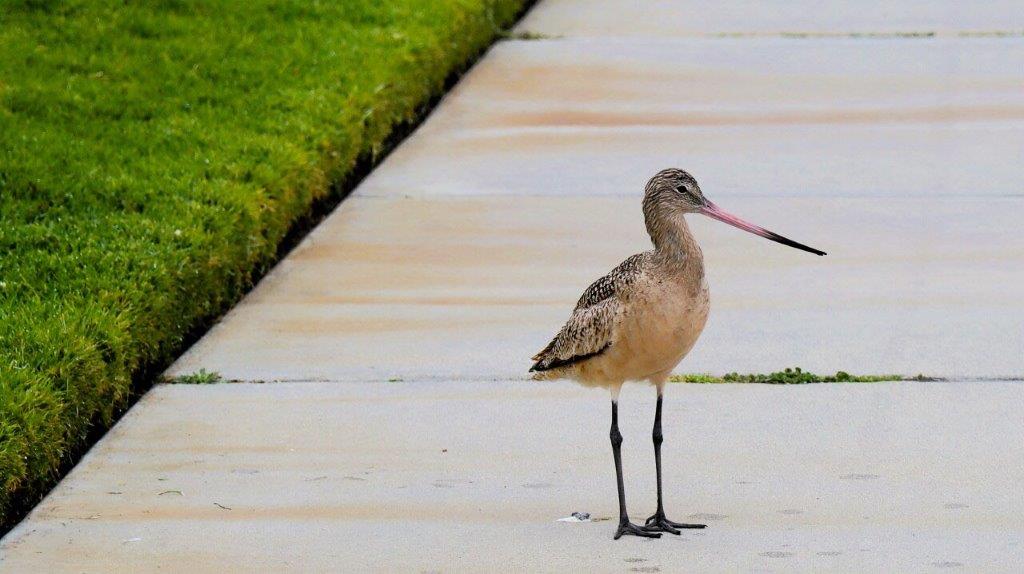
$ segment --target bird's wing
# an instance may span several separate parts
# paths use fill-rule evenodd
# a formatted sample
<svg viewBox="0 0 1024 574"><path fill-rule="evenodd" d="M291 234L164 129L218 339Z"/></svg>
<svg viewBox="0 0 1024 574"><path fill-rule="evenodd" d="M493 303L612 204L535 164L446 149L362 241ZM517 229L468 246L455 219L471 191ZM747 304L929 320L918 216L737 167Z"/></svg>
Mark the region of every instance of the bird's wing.
<svg viewBox="0 0 1024 574"><path fill-rule="evenodd" d="M544 349L532 358L535 362L530 371L544 371L576 363L600 354L610 347L614 338L615 319L621 304L615 299L608 299L590 307L576 310L560 331Z"/></svg>
<svg viewBox="0 0 1024 574"><path fill-rule="evenodd" d="M645 259L650 254L644 253L630 257L605 276L597 280L584 291L568 321L547 346L532 358L535 362L530 371L544 371L576 363L600 354L614 343L616 318L623 303L621 297L640 276Z"/></svg>

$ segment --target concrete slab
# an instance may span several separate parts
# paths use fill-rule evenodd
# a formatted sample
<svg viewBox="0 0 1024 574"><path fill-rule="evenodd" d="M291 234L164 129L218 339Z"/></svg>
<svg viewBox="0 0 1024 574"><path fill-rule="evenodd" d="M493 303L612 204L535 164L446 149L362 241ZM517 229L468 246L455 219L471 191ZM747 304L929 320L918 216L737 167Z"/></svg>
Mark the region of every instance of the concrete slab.
<svg viewBox="0 0 1024 574"><path fill-rule="evenodd" d="M454 90L430 118L355 193L364 196L487 195L633 195L659 169L675 165L690 170L713 196L1019 196L1024 169L1024 105L1024 39L886 40L758 40L754 48L749 40L690 40L674 42L575 39L554 41L505 42L497 46Z"/></svg>
<svg viewBox="0 0 1024 574"><path fill-rule="evenodd" d="M391 378L507 378L523 376L530 356L559 328L582 289L625 257L647 248L638 208L642 185L655 170L674 165L693 170L712 199L758 222L832 253L821 261L701 220L696 225L708 262L713 298L712 323L682 370L693 372L763 371L798 365L808 369L982 377L1024 375L1023 241L1015 231L1023 217L1024 143L1024 42L1001 39L865 40L766 39L751 51L749 40L586 40L506 42L498 46L457 86L428 121L355 191L354 198L169 372L182 375L203 368L244 380L385 380Z"/></svg>
<svg viewBox="0 0 1024 574"><path fill-rule="evenodd" d="M893 2L851 3L840 0L791 2L780 1L758 2L747 1L711 2L700 0L645 0L641 2L622 0L546 0L537 4L518 26L516 31L555 35L670 37L727 34L822 33L884 33L888 32L953 34L965 32L1007 31L1020 33L1024 28L1024 17L1019 4L1010 0L992 0L968 3L903 0Z"/></svg>
<svg viewBox="0 0 1024 574"><path fill-rule="evenodd" d="M26 520L0 542L0 569L11 572L294 571L704 571L922 571L958 567L968 571L1015 572L1024 567L1023 441L1015 440L1024 403L1024 384L898 383L775 387L755 385L672 385L666 399L664 460L667 507L676 518L707 521L709 529L659 540L611 539L613 522L570 524L555 521L576 510L610 518L617 510L608 435L607 395L565 383L442 383L161 386L148 393ZM626 388L621 407L627 494L632 514L641 518L654 508L654 471L649 437L654 395L648 388Z"/></svg>
<svg viewBox="0 0 1024 574"><path fill-rule="evenodd" d="M205 369L243 380L348 380L504 378L524 377L530 358L561 326L584 287L629 255L649 248L637 197L626 198L502 197L411 199L352 198L317 229L247 297L169 370L173 376ZM771 243L702 217L690 217L706 256L713 310L706 333L679 370L687 372L763 371L791 366L824 371L994 377L1024 374L1024 236L1016 232L1024 205L1023 198L853 199L750 198L721 204L773 229L831 252L821 259Z"/></svg>

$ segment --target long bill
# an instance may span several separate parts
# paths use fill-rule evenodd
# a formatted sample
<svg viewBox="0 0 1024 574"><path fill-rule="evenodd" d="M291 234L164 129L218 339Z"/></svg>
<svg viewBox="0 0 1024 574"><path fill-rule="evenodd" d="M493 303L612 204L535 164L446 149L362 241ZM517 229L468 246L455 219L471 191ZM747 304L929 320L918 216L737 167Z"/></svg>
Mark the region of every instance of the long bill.
<svg viewBox="0 0 1024 574"><path fill-rule="evenodd" d="M827 255L824 252L791 240L787 238L748 222L723 210L708 200L706 205L701 211L701 213L708 216L738 228L773 241L798 249L806 251L820 256Z"/></svg>

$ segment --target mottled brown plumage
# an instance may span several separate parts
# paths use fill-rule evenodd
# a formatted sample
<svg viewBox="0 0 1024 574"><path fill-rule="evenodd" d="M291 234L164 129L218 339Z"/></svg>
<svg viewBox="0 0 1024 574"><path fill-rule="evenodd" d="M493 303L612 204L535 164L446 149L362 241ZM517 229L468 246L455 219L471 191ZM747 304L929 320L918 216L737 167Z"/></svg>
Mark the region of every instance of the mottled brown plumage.
<svg viewBox="0 0 1024 574"><path fill-rule="evenodd" d="M585 290L568 321L547 346L533 358L535 363L531 369L536 379L572 378L586 385L607 387L615 391L626 380L647 380L660 385L695 342L706 320L709 303L701 251L682 216L701 207L705 201L695 180L682 170L664 170L651 179L646 188L643 204L646 226L656 249L631 256Z"/></svg>
<svg viewBox="0 0 1024 574"><path fill-rule="evenodd" d="M534 356L531 371L537 380L567 378L589 386L607 387L612 393L612 425L610 434L616 470L619 506L619 522L615 538L625 535L660 537L662 531L680 535L681 528L704 528L702 524L684 524L667 520L663 506L661 472L661 421L663 388L672 370L690 351L705 326L710 304L701 250L690 231L684 216L690 213L700 213L779 243L821 255L825 253L792 241L726 213L704 197L694 177L679 169L667 169L656 174L647 184L643 201L645 224L654 246L653 250L631 256L585 290L565 325L544 349ZM622 436L619 432L617 402L620 389L624 381L647 381L659 387L653 434L658 488L658 509L642 526L631 523L626 510L621 459Z"/></svg>
<svg viewBox="0 0 1024 574"><path fill-rule="evenodd" d="M579 299L569 320L546 348L532 358L536 361L531 370L537 372L549 371L556 368L563 367L597 356L609 348L615 333L614 328L615 320L622 306L622 299L640 274L651 254L647 252L630 256L608 274L591 284Z"/></svg>

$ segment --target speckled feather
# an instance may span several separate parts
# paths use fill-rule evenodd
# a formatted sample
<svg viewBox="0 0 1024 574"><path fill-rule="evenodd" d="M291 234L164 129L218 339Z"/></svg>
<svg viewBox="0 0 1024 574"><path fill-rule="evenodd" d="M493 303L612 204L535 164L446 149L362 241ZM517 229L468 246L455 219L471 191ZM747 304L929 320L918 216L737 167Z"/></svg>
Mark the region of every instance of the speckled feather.
<svg viewBox="0 0 1024 574"><path fill-rule="evenodd" d="M700 210L706 202L695 180L683 170L667 169L656 174L647 184L643 201L645 223L655 249L629 257L609 273L592 284L584 291L568 321L546 347L534 356L531 371L536 380L571 378L588 385L615 386L626 380L662 378L688 351L703 327L707 312L707 292L700 249L690 233L682 215Z"/></svg>
<svg viewBox="0 0 1024 574"><path fill-rule="evenodd" d="M614 342L615 319L621 308L623 300L627 299L630 287L641 274L653 252L645 252L629 257L610 272L593 283L582 294L570 318L560 331L544 349L533 357L534 364L530 371L543 371L566 366L598 355L608 349Z"/></svg>

